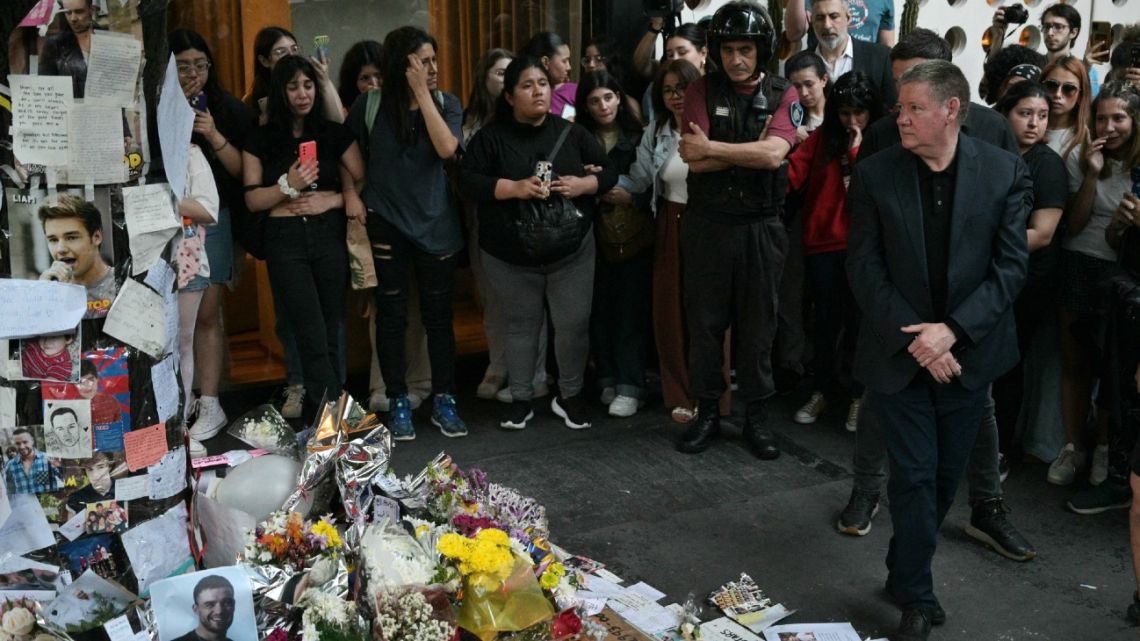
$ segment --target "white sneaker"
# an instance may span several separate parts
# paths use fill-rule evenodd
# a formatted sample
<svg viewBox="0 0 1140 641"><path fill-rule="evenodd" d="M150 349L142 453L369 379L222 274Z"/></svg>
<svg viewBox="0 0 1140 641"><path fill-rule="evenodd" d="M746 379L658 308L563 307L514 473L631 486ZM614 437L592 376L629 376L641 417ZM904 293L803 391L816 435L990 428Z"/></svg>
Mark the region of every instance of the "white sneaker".
<svg viewBox="0 0 1140 641"><path fill-rule="evenodd" d="M826 400L822 392L814 391L808 401L794 414L794 421L799 424L811 424L815 422L824 411L827 405Z"/></svg>
<svg viewBox="0 0 1140 641"><path fill-rule="evenodd" d="M189 429L190 436L199 441L204 441L214 436L227 425L227 417L217 397L203 396L198 399L198 417Z"/></svg>
<svg viewBox="0 0 1140 641"><path fill-rule="evenodd" d="M1069 485L1073 483L1078 468L1085 467L1086 452L1076 450L1074 443L1068 443L1062 450L1050 466L1047 475L1047 482L1057 485Z"/></svg>
<svg viewBox="0 0 1140 641"><path fill-rule="evenodd" d="M850 404L845 425L847 431L852 432L856 432L857 430L859 417L861 410L862 398L852 399Z"/></svg>
<svg viewBox="0 0 1140 641"><path fill-rule="evenodd" d="M285 388L284 395L285 398L280 411L283 418L290 419L300 418L302 413L305 390L303 385L290 385Z"/></svg>
<svg viewBox="0 0 1140 641"><path fill-rule="evenodd" d="M389 401L385 392L372 392L369 397L368 404L369 410L375 413L386 413L390 411L390 406Z"/></svg>
<svg viewBox="0 0 1140 641"><path fill-rule="evenodd" d="M205 446L199 441L191 437L189 451L191 459L195 459L204 457L208 455L208 452Z"/></svg>
<svg viewBox="0 0 1140 641"><path fill-rule="evenodd" d="M602 389L600 397L600 402L605 405L610 405L615 399L617 395L615 387L611 386L607 386Z"/></svg>
<svg viewBox="0 0 1140 641"><path fill-rule="evenodd" d="M617 417L630 417L635 415L641 404L640 400L636 398L624 395L616 395L609 405L608 410L609 415Z"/></svg>
<svg viewBox="0 0 1140 641"><path fill-rule="evenodd" d="M494 396L495 400L505 403L511 403L514 401L509 384L498 391ZM539 383L533 386L532 400L546 396L550 393L548 384L544 383Z"/></svg>
<svg viewBox="0 0 1140 641"><path fill-rule="evenodd" d="M1106 480L1108 471L1108 445L1099 445L1094 449L1090 475L1090 484L1094 486L1098 486Z"/></svg>
<svg viewBox="0 0 1140 641"><path fill-rule="evenodd" d="M479 399L490 400L495 398L497 393L504 387L506 381L504 377L487 374L477 387L476 394Z"/></svg>

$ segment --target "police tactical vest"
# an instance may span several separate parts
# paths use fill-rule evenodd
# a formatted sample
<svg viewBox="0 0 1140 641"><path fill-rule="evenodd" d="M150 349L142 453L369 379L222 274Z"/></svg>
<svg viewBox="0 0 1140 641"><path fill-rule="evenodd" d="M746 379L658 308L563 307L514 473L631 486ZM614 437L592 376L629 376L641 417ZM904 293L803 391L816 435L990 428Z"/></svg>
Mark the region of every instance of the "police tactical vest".
<svg viewBox="0 0 1140 641"><path fill-rule="evenodd" d="M703 216L719 221L746 223L762 218L781 216L787 185L787 164L785 160L777 170L761 170L735 166L721 171L700 173L690 171L687 179L690 209ZM730 143L744 143L757 141L768 121L779 107L788 85L786 80L769 74L760 82L753 94L747 95L738 94L724 75L718 71L705 75L707 109L710 125L708 136L712 140ZM755 100L762 94L764 101ZM763 102L766 106L760 107L757 102Z"/></svg>

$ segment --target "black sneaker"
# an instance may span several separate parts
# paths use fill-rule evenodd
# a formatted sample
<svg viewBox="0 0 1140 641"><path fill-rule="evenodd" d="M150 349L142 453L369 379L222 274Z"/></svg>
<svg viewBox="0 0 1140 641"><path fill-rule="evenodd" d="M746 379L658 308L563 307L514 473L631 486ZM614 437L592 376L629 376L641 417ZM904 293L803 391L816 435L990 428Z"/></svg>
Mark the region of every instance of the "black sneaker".
<svg viewBox="0 0 1140 641"><path fill-rule="evenodd" d="M585 404L580 394L567 398L561 398L556 394L552 400L551 405L552 412L562 419L567 427L574 430L585 429L591 427L591 423L588 417Z"/></svg>
<svg viewBox="0 0 1140 641"><path fill-rule="evenodd" d="M929 637L931 626L928 613L920 608L909 608L903 611L897 633L891 637L892 641L926 641Z"/></svg>
<svg viewBox="0 0 1140 641"><path fill-rule="evenodd" d="M499 424L502 429L515 430L521 430L526 428L526 423L534 417L531 401L527 400L513 400L503 413Z"/></svg>
<svg viewBox="0 0 1140 641"><path fill-rule="evenodd" d="M1130 487L1117 485L1110 480L1075 494L1066 503L1067 507L1072 511L1079 514L1088 515L1098 514L1113 509L1128 509L1132 502L1132 495Z"/></svg>
<svg viewBox="0 0 1140 641"><path fill-rule="evenodd" d="M1029 561L1036 557L1036 552L1032 545L1021 535L1007 519L1006 515L1010 511L1001 498L994 498L980 502L973 507L970 524L965 528L966 534L987 545L1003 556L1016 561Z"/></svg>
<svg viewBox="0 0 1140 641"><path fill-rule="evenodd" d="M857 536L864 536L869 533L872 527L872 521L879 510L879 494L853 489L847 505L840 515L837 524L837 530L841 533Z"/></svg>

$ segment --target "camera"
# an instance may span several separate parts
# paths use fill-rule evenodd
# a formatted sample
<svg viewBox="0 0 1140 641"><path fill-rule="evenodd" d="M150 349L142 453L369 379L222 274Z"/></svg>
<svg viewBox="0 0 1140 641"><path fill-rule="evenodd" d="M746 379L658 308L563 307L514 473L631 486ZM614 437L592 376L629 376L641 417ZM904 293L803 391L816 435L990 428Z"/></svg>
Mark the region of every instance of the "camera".
<svg viewBox="0 0 1140 641"><path fill-rule="evenodd" d="M1024 24L1028 21L1029 15L1028 9L1024 6L1020 4L1015 4L1005 8L1003 14L1006 25L1015 25Z"/></svg>
<svg viewBox="0 0 1140 641"><path fill-rule="evenodd" d="M683 7L683 0L643 0L643 10L648 17L667 17L680 13Z"/></svg>

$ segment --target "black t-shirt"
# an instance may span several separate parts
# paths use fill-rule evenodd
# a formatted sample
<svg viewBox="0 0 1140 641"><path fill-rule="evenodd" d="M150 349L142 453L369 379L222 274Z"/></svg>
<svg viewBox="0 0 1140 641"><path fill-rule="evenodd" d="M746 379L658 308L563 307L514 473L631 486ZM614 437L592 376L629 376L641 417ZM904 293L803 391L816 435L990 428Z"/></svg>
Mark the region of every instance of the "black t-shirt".
<svg viewBox="0 0 1140 641"><path fill-rule="evenodd" d="M240 152L246 148L246 139L254 129L255 121L251 111L246 105L232 95L223 91L219 95L210 98L208 109L214 120L216 129L225 137L229 144ZM205 137L195 133L190 141L199 146L210 165L223 206L234 209L235 205L244 210L243 194L240 175L236 178L230 175Z"/></svg>
<svg viewBox="0 0 1140 641"><path fill-rule="evenodd" d="M1033 193L1034 199L1031 211L1040 209L1057 208L1063 209L1069 196L1067 172L1063 161L1059 155L1044 143L1036 143L1021 156L1028 167L1033 184ZM1050 282L1056 272L1063 229L1060 223L1049 245L1031 253L1028 266L1028 285L1050 286Z"/></svg>
<svg viewBox="0 0 1140 641"><path fill-rule="evenodd" d="M338 123L324 122L318 132L306 132L300 137L293 137L291 133L271 123L260 127L253 132L246 141L246 151L259 158L262 165L262 186L274 186L282 174L286 173L298 157L300 143L316 140L319 174L315 191L341 191L340 164L341 157L355 139L348 127Z"/></svg>

